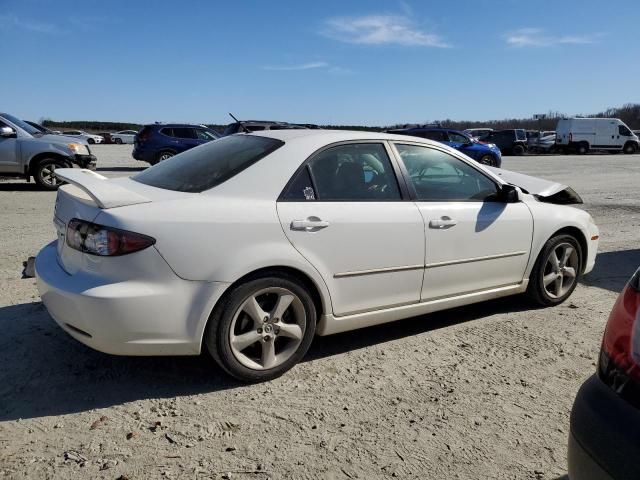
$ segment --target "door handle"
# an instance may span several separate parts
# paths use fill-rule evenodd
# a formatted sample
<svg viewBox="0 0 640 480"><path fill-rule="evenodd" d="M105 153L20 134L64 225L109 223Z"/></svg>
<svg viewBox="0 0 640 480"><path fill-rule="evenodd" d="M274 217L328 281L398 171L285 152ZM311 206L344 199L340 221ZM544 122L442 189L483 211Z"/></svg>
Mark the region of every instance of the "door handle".
<svg viewBox="0 0 640 480"><path fill-rule="evenodd" d="M331 224L327 221L322 221L319 217L311 216L304 220L295 220L291 221L290 228L292 230L299 231L303 231L314 232L327 227Z"/></svg>
<svg viewBox="0 0 640 480"><path fill-rule="evenodd" d="M439 219L434 219L430 220L429 224L429 228L438 229L447 229L452 227L456 225L457 221L447 216L444 216Z"/></svg>

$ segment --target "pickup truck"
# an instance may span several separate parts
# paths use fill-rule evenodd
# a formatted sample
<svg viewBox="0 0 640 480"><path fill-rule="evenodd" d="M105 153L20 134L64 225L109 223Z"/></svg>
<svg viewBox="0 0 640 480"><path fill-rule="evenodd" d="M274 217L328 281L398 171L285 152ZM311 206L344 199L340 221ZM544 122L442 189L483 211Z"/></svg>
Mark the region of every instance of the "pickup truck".
<svg viewBox="0 0 640 480"><path fill-rule="evenodd" d="M29 181L33 177L35 181L42 189L55 190L63 182L54 175L55 168L67 168L75 166L96 170L96 157L91 152L85 140L59 135L45 134L22 120L5 113L0 113L0 177L21 177Z"/></svg>

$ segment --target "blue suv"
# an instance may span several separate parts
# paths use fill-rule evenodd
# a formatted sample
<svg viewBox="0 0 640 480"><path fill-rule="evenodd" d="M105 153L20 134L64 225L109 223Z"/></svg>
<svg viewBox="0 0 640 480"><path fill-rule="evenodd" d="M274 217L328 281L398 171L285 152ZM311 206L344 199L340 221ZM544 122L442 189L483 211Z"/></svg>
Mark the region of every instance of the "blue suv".
<svg viewBox="0 0 640 480"><path fill-rule="evenodd" d="M136 160L145 161L152 165L184 151L207 142L220 138L220 136L216 131L201 125L173 124L151 124L143 127L134 138L134 149L132 155Z"/></svg>
<svg viewBox="0 0 640 480"><path fill-rule="evenodd" d="M389 133L420 137L440 142L456 149L480 163L485 165L497 167L501 167L501 151L496 145L480 143L464 133L459 131L444 128L426 127L411 127L413 128L396 129L386 131Z"/></svg>

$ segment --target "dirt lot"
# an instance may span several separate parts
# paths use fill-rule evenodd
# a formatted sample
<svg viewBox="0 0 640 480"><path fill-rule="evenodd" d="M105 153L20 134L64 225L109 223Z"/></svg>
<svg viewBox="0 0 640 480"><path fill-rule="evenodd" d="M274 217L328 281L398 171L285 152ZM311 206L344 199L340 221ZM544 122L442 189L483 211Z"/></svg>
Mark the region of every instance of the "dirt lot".
<svg viewBox="0 0 640 480"><path fill-rule="evenodd" d="M519 298L501 300L330 337L317 338L305 361L279 380L249 387L230 380L207 358L131 358L106 356L78 344L54 324L40 303L33 279L21 279L22 262L55 236L51 221L54 195L20 182L0 182L0 374L0 478L231 478L236 479L309 478L558 479L566 473L566 444L570 406L580 384L594 372L602 331L615 296L640 261L638 234L640 227L640 154L505 158L505 168L569 183L580 193L602 231L601 251L594 272L586 277L568 302L554 309L534 310ZM103 175L129 175L142 165L130 158L130 146L94 146Z"/></svg>

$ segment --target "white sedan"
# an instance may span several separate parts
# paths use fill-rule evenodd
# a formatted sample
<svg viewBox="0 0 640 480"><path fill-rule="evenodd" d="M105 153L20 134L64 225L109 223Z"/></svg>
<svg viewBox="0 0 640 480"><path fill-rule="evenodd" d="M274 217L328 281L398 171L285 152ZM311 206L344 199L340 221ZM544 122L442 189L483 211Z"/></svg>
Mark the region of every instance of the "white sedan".
<svg viewBox="0 0 640 480"><path fill-rule="evenodd" d="M90 144L99 144L104 142L104 137L98 135L92 134L79 130L72 130L68 131L64 131L61 135L68 136L77 138L81 138L85 140Z"/></svg>
<svg viewBox="0 0 640 480"><path fill-rule="evenodd" d="M572 189L555 183L481 165L444 144L412 137L374 133L320 130L283 130L233 135L196 147L128 178L109 179L89 170L59 169L55 173L69 184L58 189L54 221L59 239L44 247L36 258L37 284L43 301L52 317L69 335L99 351L125 355L197 355L204 347L229 374L246 381L262 381L283 374L302 358L315 335L328 335L494 298L525 292L540 305L552 306L561 303L572 293L581 275L594 267L599 232L588 213L565 204L582 202Z"/></svg>
<svg viewBox="0 0 640 480"><path fill-rule="evenodd" d="M133 144L135 136L137 132L133 130L125 130L111 134L111 138L114 143L119 144Z"/></svg>

